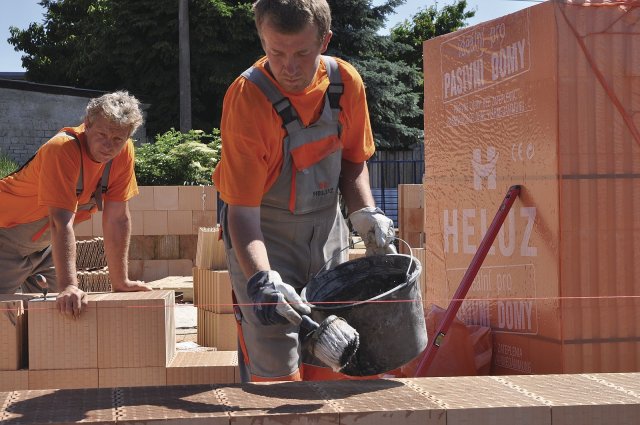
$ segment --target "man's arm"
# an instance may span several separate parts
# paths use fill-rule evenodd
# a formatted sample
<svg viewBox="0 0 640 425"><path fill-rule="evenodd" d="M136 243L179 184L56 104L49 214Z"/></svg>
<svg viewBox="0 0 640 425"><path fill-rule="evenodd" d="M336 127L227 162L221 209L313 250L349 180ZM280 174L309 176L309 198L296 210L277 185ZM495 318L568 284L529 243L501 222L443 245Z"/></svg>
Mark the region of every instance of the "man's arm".
<svg viewBox="0 0 640 425"><path fill-rule="evenodd" d="M49 207L49 212L53 259L56 271L57 283L60 292L56 300L58 309L62 313L76 317L81 313L82 307L87 305L86 294L78 288L76 266L76 246L75 235L73 225L75 214L72 212L61 208Z"/></svg>
<svg viewBox="0 0 640 425"><path fill-rule="evenodd" d="M228 231L239 262L246 279L252 276L259 271L266 271L270 270L270 266L260 224L260 207L255 207L237 206L229 205L228 210L227 223L229 228Z"/></svg>
<svg viewBox="0 0 640 425"><path fill-rule="evenodd" d="M131 230L131 221L127 201L122 202L114 201L105 201L102 220L105 250L111 283L114 292L148 291L152 289L140 282L128 280L128 253Z"/></svg>
<svg viewBox="0 0 640 425"><path fill-rule="evenodd" d="M343 159L339 183L339 187L349 214L362 208L367 207L375 207L375 202L371 193L368 168L366 162L354 163Z"/></svg>

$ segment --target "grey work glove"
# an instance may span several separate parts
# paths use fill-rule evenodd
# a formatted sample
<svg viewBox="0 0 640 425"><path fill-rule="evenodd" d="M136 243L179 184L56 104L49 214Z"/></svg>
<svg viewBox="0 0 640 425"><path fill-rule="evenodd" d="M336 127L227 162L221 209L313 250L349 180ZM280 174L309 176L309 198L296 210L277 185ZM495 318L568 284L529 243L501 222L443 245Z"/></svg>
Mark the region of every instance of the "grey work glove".
<svg viewBox="0 0 640 425"><path fill-rule="evenodd" d="M303 302L301 298L292 286L283 282L278 272L270 270L257 272L248 280L247 287L247 291L250 298L254 304L253 308L256 315L260 322L264 325L282 324L289 323L299 324L301 320L300 314L307 315L311 313L311 308Z"/></svg>
<svg viewBox="0 0 640 425"><path fill-rule="evenodd" d="M366 207L351 213L348 217L351 222L354 229L362 239L365 245L367 256L376 255L393 254L397 253L395 246L391 243L395 236L395 231L393 225L393 221L385 215L383 211L375 207Z"/></svg>

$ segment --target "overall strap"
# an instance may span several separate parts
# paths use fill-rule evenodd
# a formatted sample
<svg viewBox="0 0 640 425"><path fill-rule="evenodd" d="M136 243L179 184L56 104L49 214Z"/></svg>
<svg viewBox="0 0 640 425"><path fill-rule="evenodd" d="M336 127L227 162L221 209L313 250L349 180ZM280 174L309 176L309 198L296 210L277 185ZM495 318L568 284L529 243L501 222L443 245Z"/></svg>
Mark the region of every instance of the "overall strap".
<svg viewBox="0 0 640 425"><path fill-rule="evenodd" d="M109 178L112 162L110 159L106 164L101 178L96 187L92 196L95 200L99 211L103 211L102 195L107 192ZM82 152L81 143L75 134L65 131L63 133L73 138L80 150L81 155L80 160L80 172L76 187L76 196L79 197L84 189L83 169Z"/></svg>
<svg viewBox="0 0 640 425"><path fill-rule="evenodd" d="M329 78L330 84L327 90L327 95L332 112L337 113L341 110L339 103L341 97L344 92L344 84L343 84L337 61L332 57L324 55L320 57L323 61Z"/></svg>
<svg viewBox="0 0 640 425"><path fill-rule="evenodd" d="M288 98L284 96L271 80L261 71L255 67L251 67L241 74L242 76L256 85L263 93L272 104L273 107L283 121L283 126L289 134L302 128L302 124L298 118L298 115Z"/></svg>

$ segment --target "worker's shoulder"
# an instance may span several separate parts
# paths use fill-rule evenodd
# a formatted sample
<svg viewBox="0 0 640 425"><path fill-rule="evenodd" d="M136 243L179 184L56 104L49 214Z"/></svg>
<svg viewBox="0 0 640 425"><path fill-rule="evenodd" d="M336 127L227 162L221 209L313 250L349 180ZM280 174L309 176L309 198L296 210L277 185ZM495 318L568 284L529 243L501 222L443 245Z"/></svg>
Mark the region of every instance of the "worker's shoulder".
<svg viewBox="0 0 640 425"><path fill-rule="evenodd" d="M342 79L345 84L352 82L358 84L362 84L362 79L359 73L355 67L351 64L345 60L337 57L331 57L338 63L338 67L341 73Z"/></svg>

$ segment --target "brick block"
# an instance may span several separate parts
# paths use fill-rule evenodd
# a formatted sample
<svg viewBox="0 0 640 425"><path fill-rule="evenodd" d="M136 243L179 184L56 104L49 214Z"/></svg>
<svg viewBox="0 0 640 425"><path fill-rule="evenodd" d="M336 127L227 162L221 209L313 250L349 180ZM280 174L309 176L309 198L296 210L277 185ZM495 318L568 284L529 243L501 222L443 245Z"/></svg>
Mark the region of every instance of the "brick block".
<svg viewBox="0 0 640 425"><path fill-rule="evenodd" d="M164 290L155 290L147 292L105 294L97 305L98 336L97 341L98 350L97 363L99 369L165 367L172 359L175 353L175 329L174 310L175 302L174 291Z"/></svg>
<svg viewBox="0 0 640 425"><path fill-rule="evenodd" d="M168 234L173 235L189 235L193 233L193 218L192 211L181 211L168 211Z"/></svg>
<svg viewBox="0 0 640 425"><path fill-rule="evenodd" d="M66 370L29 370L28 378L29 390L54 389L71 389L94 388L98 388L98 369L70 369Z"/></svg>
<svg viewBox="0 0 640 425"><path fill-rule="evenodd" d="M193 223L192 232L193 234L197 234L200 227L209 228L215 226L216 222L216 217L215 212L209 211L192 211L192 225Z"/></svg>
<svg viewBox="0 0 640 425"><path fill-rule="evenodd" d="M92 233L94 237L103 236L102 217L102 211L98 211L92 215Z"/></svg>
<svg viewBox="0 0 640 425"><path fill-rule="evenodd" d="M178 186L154 186L154 209L158 211L159 210L178 210Z"/></svg>
<svg viewBox="0 0 640 425"><path fill-rule="evenodd" d="M132 211L149 211L154 210L154 186L139 186L139 194L131 199L129 202L129 209Z"/></svg>
<svg viewBox="0 0 640 425"><path fill-rule="evenodd" d="M128 273L129 279L134 280L142 280L143 276L144 268L144 260L130 260L128 264Z"/></svg>
<svg viewBox="0 0 640 425"><path fill-rule="evenodd" d="M93 236L93 217L90 217L89 219L74 225L74 233L76 237L84 237L89 236L87 237Z"/></svg>
<svg viewBox="0 0 640 425"><path fill-rule="evenodd" d="M215 294L214 313L225 314L233 313L233 307L232 288L229 271L225 270L213 271L215 275Z"/></svg>
<svg viewBox="0 0 640 425"><path fill-rule="evenodd" d="M197 234L198 234L196 256L196 266L203 269L224 270L227 268L226 253L224 246L224 242L220 239L220 226L216 225L215 227L203 227L199 228Z"/></svg>
<svg viewBox="0 0 640 425"><path fill-rule="evenodd" d="M168 266L168 260L143 260L143 268L142 279L146 281L153 281L161 279L169 275Z"/></svg>
<svg viewBox="0 0 640 425"><path fill-rule="evenodd" d="M172 362L167 368L167 385L223 384L233 383L239 380L237 351L201 351L199 352L178 352Z"/></svg>
<svg viewBox="0 0 640 425"><path fill-rule="evenodd" d="M180 259L179 243L179 239L178 235L161 235L156 237L155 248L156 254L153 259L163 260L167 260Z"/></svg>
<svg viewBox="0 0 640 425"><path fill-rule="evenodd" d="M238 348L237 324L234 314L215 314L214 325L215 323L215 330L214 339L215 345L218 350L233 350Z"/></svg>
<svg viewBox="0 0 640 425"><path fill-rule="evenodd" d="M217 202L216 199L216 192L213 186L179 186L179 199L178 206L180 210L205 211L215 211Z"/></svg>
<svg viewBox="0 0 640 425"><path fill-rule="evenodd" d="M180 248L181 258L186 259L192 259L195 263L197 248L197 235L190 234L188 235L180 235L180 243L179 241Z"/></svg>
<svg viewBox="0 0 640 425"><path fill-rule="evenodd" d="M0 370L0 391L7 392L11 391L28 390L28 381L29 371L25 369L21 370Z"/></svg>
<svg viewBox="0 0 640 425"><path fill-rule="evenodd" d="M98 386L100 388L131 387L154 386L166 386L166 367L132 367L130 368L104 368L99 369Z"/></svg>
<svg viewBox="0 0 640 425"><path fill-rule="evenodd" d="M134 211L130 211L131 223L131 235L144 235L144 215L142 211L136 210Z"/></svg>
<svg viewBox="0 0 640 425"><path fill-rule="evenodd" d="M167 211L144 211L143 214L144 225L143 226L143 235L166 235L168 232L168 216Z"/></svg>
<svg viewBox="0 0 640 425"><path fill-rule="evenodd" d="M22 300L10 300L4 301L0 300L0 341L3 341L0 345L0 370L17 370L21 368L23 364L23 349L26 321L26 315L23 302Z"/></svg>
<svg viewBox="0 0 640 425"><path fill-rule="evenodd" d="M97 368L98 349L96 328L97 324L96 303L105 294L96 295L88 295L88 304L77 319L63 315L58 312L54 297L48 297L46 301L37 298L28 302L29 315L28 326L29 356L29 370L45 370L68 369L72 366L78 369L92 369Z"/></svg>
<svg viewBox="0 0 640 425"><path fill-rule="evenodd" d="M177 260L167 260L168 270L168 276L190 276L192 272L193 266L193 261L189 259L179 259Z"/></svg>

